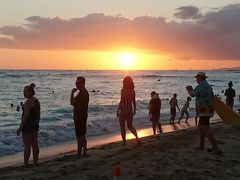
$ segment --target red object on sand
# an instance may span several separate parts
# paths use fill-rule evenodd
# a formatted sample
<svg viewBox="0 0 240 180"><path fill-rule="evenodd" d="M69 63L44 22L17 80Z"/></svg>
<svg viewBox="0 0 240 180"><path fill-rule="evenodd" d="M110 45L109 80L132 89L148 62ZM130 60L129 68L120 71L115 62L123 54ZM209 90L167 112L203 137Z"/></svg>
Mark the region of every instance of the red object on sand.
<svg viewBox="0 0 240 180"><path fill-rule="evenodd" d="M116 177L120 177L121 175L121 170L119 165L116 165L114 175Z"/></svg>

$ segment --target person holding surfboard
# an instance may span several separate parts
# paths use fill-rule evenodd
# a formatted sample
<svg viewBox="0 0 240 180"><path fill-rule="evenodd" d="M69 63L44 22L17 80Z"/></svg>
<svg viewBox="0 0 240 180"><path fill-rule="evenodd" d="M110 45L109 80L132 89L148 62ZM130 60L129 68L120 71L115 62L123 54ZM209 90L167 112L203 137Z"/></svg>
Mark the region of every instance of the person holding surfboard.
<svg viewBox="0 0 240 180"><path fill-rule="evenodd" d="M233 84L231 80L228 84L229 88L227 89L226 89L225 93L226 99L226 103L232 110L233 108L234 102L234 98L236 95L235 90L231 87L233 87Z"/></svg>
<svg viewBox="0 0 240 180"><path fill-rule="evenodd" d="M206 79L208 78L204 72L198 72L196 76L196 80L198 84L194 90L192 86L187 86L186 88L188 92L191 97L196 97L196 107L197 115L199 118L199 122L200 140L199 150L204 150L205 148L205 137L207 137L212 145L213 147L210 149L208 149L209 152L213 152L215 154L220 154L221 152L213 134L210 128L210 118L214 116L213 99L214 96L213 91L211 85L209 85Z"/></svg>

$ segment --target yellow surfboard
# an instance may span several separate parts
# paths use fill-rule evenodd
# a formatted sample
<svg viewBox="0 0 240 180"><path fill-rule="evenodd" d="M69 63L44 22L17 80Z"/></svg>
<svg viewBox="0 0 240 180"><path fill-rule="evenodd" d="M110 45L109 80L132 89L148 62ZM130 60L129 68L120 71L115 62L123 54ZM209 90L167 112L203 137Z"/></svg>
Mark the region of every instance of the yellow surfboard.
<svg viewBox="0 0 240 180"><path fill-rule="evenodd" d="M214 96L214 107L215 111L220 117L220 118L228 124L235 127L239 127L240 129L240 114L238 114L238 113L234 111L225 104L216 96Z"/></svg>

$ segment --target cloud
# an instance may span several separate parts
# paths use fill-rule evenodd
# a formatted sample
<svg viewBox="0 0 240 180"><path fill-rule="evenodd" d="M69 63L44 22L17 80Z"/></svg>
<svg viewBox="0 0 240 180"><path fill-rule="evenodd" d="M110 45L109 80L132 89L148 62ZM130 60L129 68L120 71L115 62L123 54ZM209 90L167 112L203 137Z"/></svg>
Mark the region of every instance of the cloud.
<svg viewBox="0 0 240 180"><path fill-rule="evenodd" d="M177 12L173 14L175 15L174 16L180 19L197 19L202 17L203 16L200 12L199 8L194 6L183 6L176 9Z"/></svg>
<svg viewBox="0 0 240 180"><path fill-rule="evenodd" d="M191 12L189 10L191 6L178 8L178 16L187 18L192 16L191 21L184 21L180 22L176 21L167 22L164 17L155 17L147 16L137 17L133 19L129 19L118 15L114 16L109 16L99 13L90 14L84 17L69 19L63 19L58 17L50 18L35 16L29 17L25 19L25 23L20 26L6 26L0 27L0 48L19 49L48 50L92 50L109 51L118 50L124 48L135 48L152 53L167 55L175 59L195 59L234 60L240 60L240 53L239 49L240 43L240 4L236 4L226 6L218 10L209 11L200 18L194 17L200 13L198 8Z"/></svg>

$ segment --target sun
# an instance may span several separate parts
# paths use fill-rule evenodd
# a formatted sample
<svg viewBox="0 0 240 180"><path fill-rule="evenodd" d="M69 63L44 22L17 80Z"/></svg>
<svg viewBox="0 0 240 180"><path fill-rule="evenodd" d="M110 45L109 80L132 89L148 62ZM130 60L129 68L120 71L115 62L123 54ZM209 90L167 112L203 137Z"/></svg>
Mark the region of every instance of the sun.
<svg viewBox="0 0 240 180"><path fill-rule="evenodd" d="M120 55L119 53L118 59L121 66L125 69L131 69L133 68L135 64L136 56L134 54L130 53L121 53Z"/></svg>

